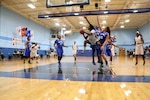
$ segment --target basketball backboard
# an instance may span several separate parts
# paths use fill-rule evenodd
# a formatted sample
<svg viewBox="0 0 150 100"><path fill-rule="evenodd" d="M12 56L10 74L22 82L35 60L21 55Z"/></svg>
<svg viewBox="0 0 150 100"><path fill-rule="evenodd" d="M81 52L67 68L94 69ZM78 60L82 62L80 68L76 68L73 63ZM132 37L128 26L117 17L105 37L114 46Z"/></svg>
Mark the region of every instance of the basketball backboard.
<svg viewBox="0 0 150 100"><path fill-rule="evenodd" d="M85 5L90 3L90 0L46 0L46 6L47 8L56 7L70 6L81 5Z"/></svg>

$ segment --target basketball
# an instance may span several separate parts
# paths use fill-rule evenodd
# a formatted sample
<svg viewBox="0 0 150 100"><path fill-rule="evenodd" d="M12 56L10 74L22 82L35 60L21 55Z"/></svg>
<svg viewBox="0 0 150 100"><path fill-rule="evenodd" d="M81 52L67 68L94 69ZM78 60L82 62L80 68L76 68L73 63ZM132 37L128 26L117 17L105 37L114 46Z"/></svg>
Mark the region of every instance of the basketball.
<svg viewBox="0 0 150 100"><path fill-rule="evenodd" d="M84 31L82 30L80 30L80 34L84 34Z"/></svg>

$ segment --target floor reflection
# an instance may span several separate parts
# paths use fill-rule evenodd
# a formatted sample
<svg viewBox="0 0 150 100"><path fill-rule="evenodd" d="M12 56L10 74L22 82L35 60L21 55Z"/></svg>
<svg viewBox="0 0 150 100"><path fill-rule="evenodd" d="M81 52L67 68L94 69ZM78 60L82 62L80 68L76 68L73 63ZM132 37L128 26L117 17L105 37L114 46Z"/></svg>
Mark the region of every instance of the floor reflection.
<svg viewBox="0 0 150 100"><path fill-rule="evenodd" d="M63 74L62 69L63 68L59 67L58 68L57 80L63 80Z"/></svg>
<svg viewBox="0 0 150 100"><path fill-rule="evenodd" d="M35 79L39 79L56 80L62 80L79 81L90 81L107 82L150 82L150 76L145 76L145 67L139 67L135 68L135 75L116 75L112 68L108 67L99 68L99 66L98 64L95 66L90 63L86 62L87 63L82 62L74 63L69 62L65 62L60 66L56 63L45 65L33 67L28 68L24 67L24 69L16 71L10 72L0 72L0 76L7 77L27 78Z"/></svg>
<svg viewBox="0 0 150 100"><path fill-rule="evenodd" d="M93 81L111 81L115 80L116 75L112 68L110 67L105 67L107 66L99 68L99 70L97 71L93 71Z"/></svg>
<svg viewBox="0 0 150 100"><path fill-rule="evenodd" d="M138 82L144 82L145 80L145 66L143 67L136 67L135 70L135 81Z"/></svg>

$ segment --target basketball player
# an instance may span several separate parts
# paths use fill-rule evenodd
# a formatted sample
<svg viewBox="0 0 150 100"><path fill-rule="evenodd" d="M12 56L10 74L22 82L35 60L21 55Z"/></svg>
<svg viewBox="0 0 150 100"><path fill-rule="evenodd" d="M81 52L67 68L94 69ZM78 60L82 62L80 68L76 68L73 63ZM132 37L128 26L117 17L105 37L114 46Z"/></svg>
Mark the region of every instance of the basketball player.
<svg viewBox="0 0 150 100"><path fill-rule="evenodd" d="M107 66L108 66L108 62L106 56L106 46L110 38L110 36L111 32L109 27L102 28L101 23L100 25L98 17L97 15L97 20L100 31L101 31L99 37L100 35L100 37L99 41L101 45L99 53L99 57L101 60L100 65L101 63L100 68L100 70L102 66L103 68L103 59L105 61L106 65Z"/></svg>
<svg viewBox="0 0 150 100"><path fill-rule="evenodd" d="M91 45L92 50L92 54L93 62L92 60L93 65L96 65L94 58L95 51L98 51L98 48L100 48L100 44L99 39L98 37L100 32L99 31L98 29L94 28L94 26L93 25L89 25L89 26L88 30L90 31L85 32L87 31L84 32L85 34L83 34L84 39L85 37L84 45L84 49L83 54L85 52L86 46L87 43ZM100 62L100 59L98 55L98 62ZM86 36L84 35L86 34Z"/></svg>
<svg viewBox="0 0 150 100"><path fill-rule="evenodd" d="M138 56L142 56L143 60L143 65L145 65L145 61L144 50L143 43L144 45L144 40L142 36L139 32L138 30L136 33L136 36L134 40L135 41L134 46L135 44L135 49L136 61L135 65L139 64L138 63Z"/></svg>
<svg viewBox="0 0 150 100"><path fill-rule="evenodd" d="M87 18L88 17L84 17L86 21L87 21L89 25L88 30L87 32L84 32L85 34L83 34L84 39L85 37L84 45L84 49L83 53L84 53L86 49L86 45L87 43L93 45L97 44L98 45L100 46L100 42L98 40L100 39L98 37L100 32L97 26L96 29L89 21ZM86 34L86 36L84 35Z"/></svg>
<svg viewBox="0 0 150 100"><path fill-rule="evenodd" d="M106 45L106 55L110 57L110 64L112 64L112 55L113 57L112 50L112 46L120 48L122 48L118 46L113 43L113 39L114 38L110 37L107 44Z"/></svg>
<svg viewBox="0 0 150 100"><path fill-rule="evenodd" d="M102 45L100 49L100 51L99 55L101 59L103 58L106 64L106 66L108 66L108 62L106 56L106 46L110 37L110 28L109 27L105 27L100 34L100 40L99 40L101 45ZM101 67L103 67L103 63L101 60Z"/></svg>
<svg viewBox="0 0 150 100"><path fill-rule="evenodd" d="M30 57L33 61L34 57L36 59L36 63L38 63L39 54L38 56L37 51L39 48L40 50L40 46L36 43L32 43L31 47L30 48L30 52L31 50L30 55Z"/></svg>
<svg viewBox="0 0 150 100"><path fill-rule="evenodd" d="M76 61L76 56L78 48L78 44L77 46L76 41L74 41L74 44L72 46L73 53L74 61Z"/></svg>
<svg viewBox="0 0 150 100"><path fill-rule="evenodd" d="M59 39L55 40L54 45L55 48L57 53L58 58L58 62L60 68L61 66L61 60L63 56L63 47L67 47L69 46L65 46L63 40L61 40L61 35L58 34L57 37Z"/></svg>
<svg viewBox="0 0 150 100"><path fill-rule="evenodd" d="M84 32L85 34L83 34L84 38L85 38L84 45L84 49L83 54L85 52L86 46L87 43L91 45L92 51L92 55L93 61L92 61L94 66L95 65L96 65L94 58L95 51L99 52L98 51L101 45L99 41L99 37L100 31L97 26L96 29L89 21L87 18L88 17L84 17L88 23L89 25L88 31L89 30L88 32ZM101 62L101 60L98 55L98 62ZM87 36L84 35L86 34Z"/></svg>
<svg viewBox="0 0 150 100"><path fill-rule="evenodd" d="M86 45L87 43L93 45L95 45L98 40L98 39L96 35L96 31L94 30L94 26L90 25L89 24L88 31L84 31L83 37L85 38L84 45L84 47L83 54L86 50ZM86 35L85 36L85 34L86 34Z"/></svg>
<svg viewBox="0 0 150 100"><path fill-rule="evenodd" d="M28 63L31 64L30 57L30 37L27 37L27 42L26 40L25 45L24 58L24 62L25 64L25 59L28 59Z"/></svg>
<svg viewBox="0 0 150 100"><path fill-rule="evenodd" d="M95 58L95 50L96 52L98 61L96 62L100 63L101 59L100 60L99 55L100 45L99 47L96 43L95 45L91 45L92 51L93 64L94 65L96 65L95 60L94 56Z"/></svg>

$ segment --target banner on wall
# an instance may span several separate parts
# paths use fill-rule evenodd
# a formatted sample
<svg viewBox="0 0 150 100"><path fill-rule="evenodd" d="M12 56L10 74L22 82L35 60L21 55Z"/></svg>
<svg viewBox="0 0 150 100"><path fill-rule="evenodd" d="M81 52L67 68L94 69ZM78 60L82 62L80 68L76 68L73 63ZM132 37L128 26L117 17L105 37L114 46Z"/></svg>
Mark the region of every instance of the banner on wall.
<svg viewBox="0 0 150 100"><path fill-rule="evenodd" d="M34 33L31 29L30 31L27 27L23 27L20 26L16 27L16 31L19 36L24 37L30 37L31 38L32 37L33 38Z"/></svg>
<svg viewBox="0 0 150 100"><path fill-rule="evenodd" d="M17 26L19 27L16 27L16 31L19 36L21 36L21 26Z"/></svg>
<svg viewBox="0 0 150 100"><path fill-rule="evenodd" d="M27 35L27 28L26 27L22 27L21 30L21 36L24 37Z"/></svg>
<svg viewBox="0 0 150 100"><path fill-rule="evenodd" d="M16 31L19 36L25 37L27 33L27 28L25 27L18 26L17 28L16 26Z"/></svg>
<svg viewBox="0 0 150 100"><path fill-rule="evenodd" d="M12 46L18 46L22 45L22 40L17 38L12 38Z"/></svg>

